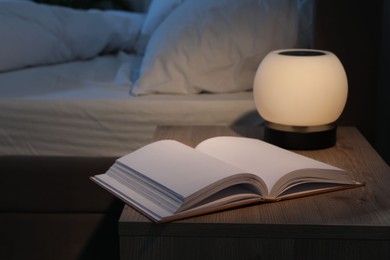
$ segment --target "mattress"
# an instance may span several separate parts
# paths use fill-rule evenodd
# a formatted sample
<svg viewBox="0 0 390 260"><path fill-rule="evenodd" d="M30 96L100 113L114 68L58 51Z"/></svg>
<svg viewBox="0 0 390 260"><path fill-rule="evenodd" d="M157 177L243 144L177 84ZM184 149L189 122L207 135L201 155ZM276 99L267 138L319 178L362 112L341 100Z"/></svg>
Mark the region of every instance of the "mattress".
<svg viewBox="0 0 390 260"><path fill-rule="evenodd" d="M78 61L49 66L34 67L0 74L0 155L101 156L121 156L134 150L149 142L157 125L211 125L258 124L261 120L256 112L251 91L227 94L209 94L179 95L158 94L135 96L129 94L131 84L129 75L136 74L141 58L123 53L113 55L102 56L86 61Z"/></svg>

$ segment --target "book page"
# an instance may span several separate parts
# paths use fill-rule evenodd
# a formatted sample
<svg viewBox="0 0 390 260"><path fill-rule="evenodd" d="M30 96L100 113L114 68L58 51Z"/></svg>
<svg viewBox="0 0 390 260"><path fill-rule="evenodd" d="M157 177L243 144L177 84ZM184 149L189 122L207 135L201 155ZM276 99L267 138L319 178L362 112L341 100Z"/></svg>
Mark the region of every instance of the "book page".
<svg viewBox="0 0 390 260"><path fill-rule="evenodd" d="M140 211L150 218L155 221L159 221L163 218L170 216L174 213L174 211L170 211L158 204L153 201L149 200L141 195L136 191L112 178L106 174L101 174L90 178L96 183L109 191L114 194L123 201L128 204Z"/></svg>
<svg viewBox="0 0 390 260"><path fill-rule="evenodd" d="M292 152L278 147L257 139L238 137L223 136L208 139L199 144L196 149L221 160L229 163L248 172L256 174L263 179L270 191L276 182L286 174L298 170L307 168L312 169L321 169L342 171L341 169Z"/></svg>
<svg viewBox="0 0 390 260"><path fill-rule="evenodd" d="M169 192L173 192L183 200L192 194L220 180L241 172L241 169L229 164L225 163L207 155L190 147L173 140L161 140L143 147L138 150L119 159L118 161L145 176L149 182L153 182L153 185L160 185Z"/></svg>

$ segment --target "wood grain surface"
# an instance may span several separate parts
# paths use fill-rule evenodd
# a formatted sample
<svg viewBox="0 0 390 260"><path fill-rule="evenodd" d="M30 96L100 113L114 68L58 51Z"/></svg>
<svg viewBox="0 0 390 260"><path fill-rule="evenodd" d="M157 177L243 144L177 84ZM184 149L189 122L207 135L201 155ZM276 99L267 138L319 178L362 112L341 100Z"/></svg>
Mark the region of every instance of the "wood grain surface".
<svg viewBox="0 0 390 260"><path fill-rule="evenodd" d="M271 248L279 243L287 250L293 246L295 254L299 248L305 247L305 255L321 259L325 256L335 258L326 250L332 246L339 248L341 244L355 250L339 249L338 256L351 257L366 256L372 259L381 259L390 255L390 168L363 137L355 127L339 127L336 146L327 149L308 151L293 151L298 153L345 169L351 172L355 179L365 183L366 186L273 203L263 203L186 219L170 223L160 224L153 223L141 214L126 205L119 221L119 233L121 237L121 254L125 260L135 252L134 242L139 243L138 239L146 239L143 243L149 244L152 237L157 240L163 239L161 243L182 241L184 247L186 242L196 244L197 238L204 238L212 245L225 246L230 243L239 243L246 241L245 247L257 245L253 252L244 250L242 257L261 255L262 245ZM263 128L244 126L231 127L217 126L162 126L157 128L153 140L174 139L193 147L203 140L211 137L224 135L263 138ZM165 255L165 249L159 247L152 249ZM213 252L209 257L221 257L223 250L215 256ZM281 259L291 259L285 257L280 254ZM169 254L175 255L170 248ZM232 251L230 256L238 253ZM321 252L317 250L324 250L328 253ZM268 244L273 240L275 244ZM243 248L237 247L239 251Z"/></svg>

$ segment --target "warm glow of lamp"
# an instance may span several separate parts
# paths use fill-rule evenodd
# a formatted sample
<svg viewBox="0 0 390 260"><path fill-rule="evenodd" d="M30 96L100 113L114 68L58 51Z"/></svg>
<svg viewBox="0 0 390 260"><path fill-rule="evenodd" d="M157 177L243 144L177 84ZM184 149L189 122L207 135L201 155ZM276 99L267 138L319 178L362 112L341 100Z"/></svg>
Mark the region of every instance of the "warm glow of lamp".
<svg viewBox="0 0 390 260"><path fill-rule="evenodd" d="M341 114L346 103L348 91L348 84L345 71L340 61L333 53L321 50L302 49L275 50L266 56L258 67L254 81L254 97L257 109L261 116L266 121L265 140L285 148L296 149L315 149L333 146L336 140L336 126L335 122Z"/></svg>

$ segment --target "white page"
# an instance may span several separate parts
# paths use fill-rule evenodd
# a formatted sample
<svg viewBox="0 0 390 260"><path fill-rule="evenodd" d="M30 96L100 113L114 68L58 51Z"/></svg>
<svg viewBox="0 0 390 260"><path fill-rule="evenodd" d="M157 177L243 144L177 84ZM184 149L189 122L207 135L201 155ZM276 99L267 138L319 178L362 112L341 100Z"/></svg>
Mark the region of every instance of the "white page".
<svg viewBox="0 0 390 260"><path fill-rule="evenodd" d="M206 140L199 144L196 148L198 150L243 169L247 172L256 174L262 178L266 184L269 191L276 181L285 174L292 171L304 168L316 169L317 168L333 170L342 170L332 166L292 152L278 147L257 139L238 137L222 136Z"/></svg>
<svg viewBox="0 0 390 260"><path fill-rule="evenodd" d="M154 220L158 221L162 218L167 217L172 215L176 211L171 211L167 210L154 202L141 195L137 192L128 187L129 186L124 185L116 180L105 174L102 174L94 176L96 182L101 185L105 187L109 190L113 192L120 198L128 204L134 207L150 216Z"/></svg>
<svg viewBox="0 0 390 260"><path fill-rule="evenodd" d="M148 145L117 160L137 171L161 184L185 198L203 188L225 177L242 172L242 170L232 165L226 164L190 147L173 140L163 140Z"/></svg>

